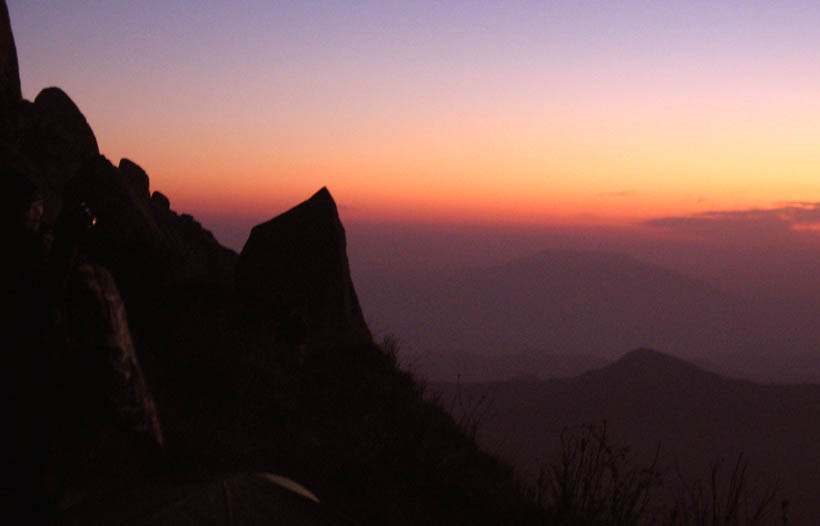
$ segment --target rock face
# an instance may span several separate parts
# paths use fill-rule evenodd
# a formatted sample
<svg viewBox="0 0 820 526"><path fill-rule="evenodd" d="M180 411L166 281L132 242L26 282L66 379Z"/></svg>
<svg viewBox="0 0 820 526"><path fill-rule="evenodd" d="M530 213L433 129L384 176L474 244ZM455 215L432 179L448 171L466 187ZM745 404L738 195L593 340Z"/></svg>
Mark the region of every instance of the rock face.
<svg viewBox="0 0 820 526"><path fill-rule="evenodd" d="M67 336L66 345L57 359L60 410L57 425L54 456L49 470L58 483L59 507L66 507L93 494L123 486L128 487L127 478L149 480L159 460L164 440L153 398L146 385L130 334L125 308L111 274L99 265L81 263L75 267L67 281L62 329Z"/></svg>
<svg viewBox="0 0 820 526"><path fill-rule="evenodd" d="M3 148L15 164L24 166L42 189L45 201L45 220L53 224L62 209L62 196L65 185L82 169L96 160L99 156L96 138L82 113L68 96L58 88L46 88L40 92L34 103L23 101L16 106L14 113L10 118L12 125L8 128L12 135Z"/></svg>
<svg viewBox="0 0 820 526"><path fill-rule="evenodd" d="M2 449L15 455L26 441L38 450L33 456L19 456L12 472L31 478L19 492L45 510L43 498L67 507L121 482L145 476L160 459L164 441L179 448L191 446L203 424L219 431L225 425L206 411L195 425L184 421L203 395L220 401L236 389L227 370L242 349L236 337L246 325L233 312L236 296L261 313L255 318L297 342L371 342L349 274L343 229L331 197L325 188L307 202L255 229L244 252L242 271L236 273L238 255L223 246L190 215L175 212L166 196L151 191L148 173L131 160L122 158L117 167L100 154L96 137L78 106L59 88L44 88L32 103L21 99L16 55L5 3L0 0L0 104L0 166L7 190L3 202L5 226L15 231L7 248L18 270L8 278L14 285L6 309L18 313L13 334L30 346L8 370L10 380L2 382L4 400L11 400L9 427L21 430L20 440ZM40 408L34 413L24 412L15 400L22 395ZM233 282L237 274L245 280L238 295Z"/></svg>
<svg viewBox="0 0 820 526"><path fill-rule="evenodd" d="M94 134L77 106L59 88L44 89L33 103L20 99L16 59L4 0L0 0L0 104L0 170L4 224L11 232L3 252L13 269L2 274L10 339L0 371L0 403L4 426L0 504L8 516L22 515L24 524L160 524L232 522L245 518L257 524L337 524L334 508L370 519L360 524L417 523L473 524L488 511L523 508L520 496L494 498L513 479L492 460L484 457L443 412L422 400L411 379L371 339L350 278L344 232L333 200L326 188L286 213L254 228L241 256L221 246L191 215L175 213L167 197L151 190L146 172L125 158L116 167L100 154ZM283 491L270 473L280 471L317 490L322 504ZM473 475L483 465L491 476L482 479Z"/></svg>
<svg viewBox="0 0 820 526"><path fill-rule="evenodd" d="M308 200L267 222L254 227L239 257L236 276L237 290L243 300L268 320L283 320L279 335L296 343L312 340L343 337L356 341L371 341L371 336L363 317L350 275L346 251L346 242L344 229L339 219L335 202L327 189L322 188Z"/></svg>
<svg viewBox="0 0 820 526"><path fill-rule="evenodd" d="M3 227L11 232L6 249L13 268L5 277L4 299L11 323L10 342L24 342L10 350L0 387L7 427L18 431L2 448L9 475L1 490L4 506L8 497L28 513L78 499L111 488L113 483L132 483L158 466L163 440L161 409L157 411L154 380L178 355L162 353L189 340L183 332L172 342L165 327L185 317L187 307L201 300L189 291L204 289L221 300L232 290L236 254L222 246L190 216L181 216L149 199L149 177L138 165L124 158L117 168L100 154L95 135L79 108L60 88L44 88L32 103L21 98L16 52L5 2L0 0L0 176L3 180ZM91 216L73 213L88 209L97 223L91 229ZM187 314L186 323L195 327L196 314ZM160 328L154 327L159 319L172 320Z"/></svg>
<svg viewBox="0 0 820 526"><path fill-rule="evenodd" d="M173 255L172 268L173 279L179 282L213 287L227 293L233 291L234 270L237 258L236 253L220 245L211 232L206 229L189 214L178 214L171 209L169 199L159 192L154 192L149 201L151 206L153 217L163 236L168 251Z"/></svg>
<svg viewBox="0 0 820 526"><path fill-rule="evenodd" d="M136 197L142 199L146 200L150 199L149 186L149 178L145 171L135 163L126 158L121 159L118 167L123 176L128 184L134 192Z"/></svg>
<svg viewBox="0 0 820 526"><path fill-rule="evenodd" d="M4 1L0 6L0 109L3 113L7 112L9 107L16 104L22 98L16 50L11 29L7 6Z"/></svg>
<svg viewBox="0 0 820 526"><path fill-rule="evenodd" d="M152 396L147 389L132 341L125 308L111 274L102 266L85 263L77 266L70 281L70 292L66 320L71 348L67 357L67 370L98 370L102 373L95 378L99 383L98 390L89 385L79 386L72 390L74 394L83 393L93 400L101 392L108 392L105 404L122 426L144 435L161 447L164 442ZM86 401L86 406L94 406L93 402Z"/></svg>
<svg viewBox="0 0 820 526"><path fill-rule="evenodd" d="M50 153L61 160L70 161L74 160L80 162L96 157L99 153L98 145L94 134L85 117L69 96L60 89L55 87L50 87L42 90L37 96L34 101L35 106L41 115L41 132L49 134L44 138L49 146L57 146Z"/></svg>

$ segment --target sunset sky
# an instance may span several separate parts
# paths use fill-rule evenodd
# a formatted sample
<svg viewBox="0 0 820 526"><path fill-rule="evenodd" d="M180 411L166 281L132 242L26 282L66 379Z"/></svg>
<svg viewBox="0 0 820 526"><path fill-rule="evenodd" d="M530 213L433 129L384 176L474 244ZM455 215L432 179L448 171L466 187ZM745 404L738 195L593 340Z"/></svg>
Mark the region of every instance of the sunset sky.
<svg viewBox="0 0 820 526"><path fill-rule="evenodd" d="M673 2L625 1L468 1L358 2L169 0L139 2L10 0L8 4L18 52L24 98L33 99L42 87L60 85L84 112L96 134L102 153L115 162L126 156L147 169L153 187L170 196L174 208L198 215L269 216L297 203L322 186L329 186L346 220L611 225L701 212L783 207L784 203L820 201L820 5L817 1Z"/></svg>

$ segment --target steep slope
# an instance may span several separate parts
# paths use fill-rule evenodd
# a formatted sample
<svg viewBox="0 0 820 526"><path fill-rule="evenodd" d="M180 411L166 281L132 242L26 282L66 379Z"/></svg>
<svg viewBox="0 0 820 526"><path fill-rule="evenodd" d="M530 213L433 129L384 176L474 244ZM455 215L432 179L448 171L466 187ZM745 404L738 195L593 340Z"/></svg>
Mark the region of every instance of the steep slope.
<svg viewBox="0 0 820 526"><path fill-rule="evenodd" d="M5 274L4 312L12 313L0 395L6 426L3 447L5 474L0 492L4 511L27 524L92 524L223 523L243 516L263 524L286 520L288 524L422 524L539 524L540 513L520 491L509 468L485 453L438 407L423 400L421 387L397 368L391 355L372 343L348 271L344 232L332 197L326 188L286 213L255 228L237 269L238 255L223 247L191 216L173 211L166 195L151 190L148 174L127 158L114 165L98 152L96 139L80 109L59 88L46 88L33 103L20 99L14 47L5 3L0 1L0 105L0 173L5 189L2 206L10 271ZM314 492L285 491L294 484L272 485L270 473L288 475ZM304 494L319 495L320 504Z"/></svg>

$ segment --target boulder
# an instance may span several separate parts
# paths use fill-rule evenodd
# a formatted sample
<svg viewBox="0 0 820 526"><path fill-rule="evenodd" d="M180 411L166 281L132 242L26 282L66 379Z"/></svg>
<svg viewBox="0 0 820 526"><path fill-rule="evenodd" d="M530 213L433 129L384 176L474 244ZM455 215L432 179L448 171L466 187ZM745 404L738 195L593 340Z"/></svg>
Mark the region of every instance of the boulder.
<svg viewBox="0 0 820 526"><path fill-rule="evenodd" d="M96 162L99 155L96 139L84 116L70 98L59 88L48 88L41 91L34 103L22 101L17 105L13 133L8 143L10 149L19 160L23 161L43 189L45 198L45 214L47 222L54 223L62 207L62 196L65 185L81 170Z"/></svg>
<svg viewBox="0 0 820 526"><path fill-rule="evenodd" d="M48 153L57 160L82 164L93 159L99 155L99 148L94 134L85 117L68 95L59 88L55 87L50 87L42 90L33 101L40 120L39 130L42 134L40 138L48 149Z"/></svg>
<svg viewBox="0 0 820 526"><path fill-rule="evenodd" d="M170 211L170 201L165 195L158 191L155 191L151 196L151 202L155 209L161 211Z"/></svg>
<svg viewBox="0 0 820 526"><path fill-rule="evenodd" d="M346 250L345 232L338 215L336 204L327 188L322 188L308 200L275 218L254 227L239 257L236 273L237 292L253 316L277 328L280 337L300 343L335 340L371 342L371 335L363 317L350 274Z"/></svg>
<svg viewBox="0 0 820 526"><path fill-rule="evenodd" d="M147 174L140 166L128 159L122 158L119 163L119 169L126 182L138 198L146 200L150 200L149 185L149 179Z"/></svg>

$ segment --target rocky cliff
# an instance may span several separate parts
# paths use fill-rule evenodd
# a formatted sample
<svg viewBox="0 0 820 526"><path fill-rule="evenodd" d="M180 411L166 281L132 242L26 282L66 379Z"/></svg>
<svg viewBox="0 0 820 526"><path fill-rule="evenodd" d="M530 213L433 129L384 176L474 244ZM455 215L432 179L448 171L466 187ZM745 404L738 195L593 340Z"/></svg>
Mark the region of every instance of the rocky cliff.
<svg viewBox="0 0 820 526"><path fill-rule="evenodd" d="M100 154L95 135L79 108L60 88L46 88L31 102L22 99L15 47L5 2L0 2L0 174L4 188L2 208L7 237L6 311L12 313L2 381L7 434L3 449L9 469L1 489L5 506L28 517L28 523L178 524L184 516L198 524L225 524L240 516L264 523L287 517L288 524L337 524L353 517L362 524L412 524L421 520L457 524L497 523L500 517L518 519L532 512L506 468L479 451L441 409L422 400L422 390L371 340L349 272L344 229L329 191L324 188L300 205L254 228L240 256L222 246L192 216L174 211L170 199L150 187L150 177L137 163L123 158L116 166ZM319 497L285 478L269 476L268 472L286 473L316 491Z"/></svg>
<svg viewBox="0 0 820 526"><path fill-rule="evenodd" d="M335 202L327 189L322 188L308 200L275 218L254 227L240 255L237 266L237 289L242 298L269 323L275 320L284 320L283 333L297 343L326 339L333 340L369 341L370 334L363 317L350 275L346 253L345 233L338 216Z"/></svg>

